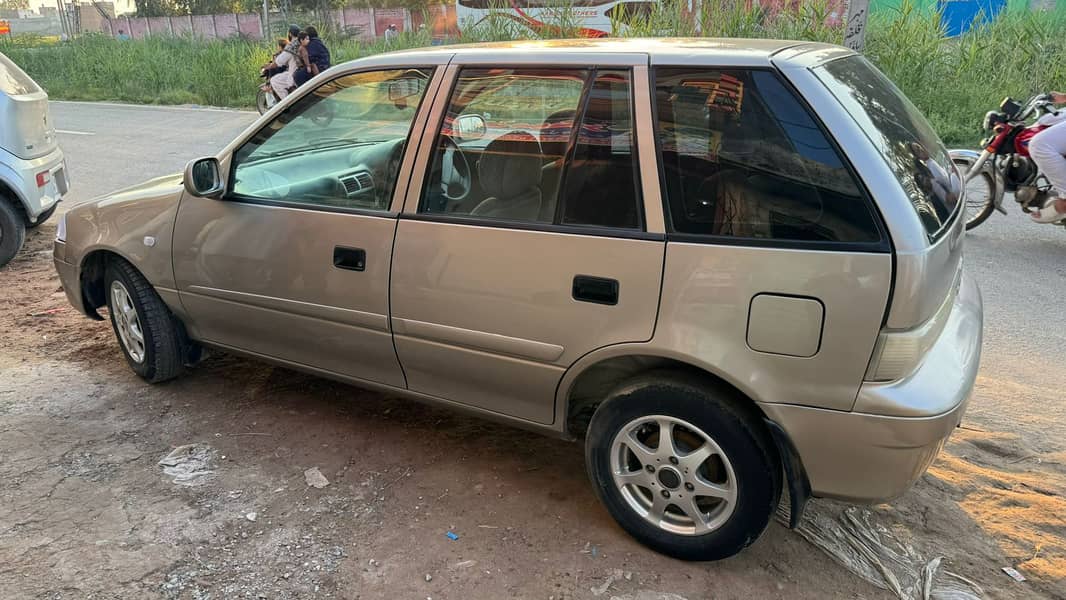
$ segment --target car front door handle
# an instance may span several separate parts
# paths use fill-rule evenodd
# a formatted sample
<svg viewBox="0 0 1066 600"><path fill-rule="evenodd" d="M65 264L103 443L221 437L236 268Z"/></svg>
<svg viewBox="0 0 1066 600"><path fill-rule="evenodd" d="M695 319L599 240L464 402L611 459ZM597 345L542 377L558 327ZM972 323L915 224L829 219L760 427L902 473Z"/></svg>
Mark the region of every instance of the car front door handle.
<svg viewBox="0 0 1066 600"><path fill-rule="evenodd" d="M578 275L573 278L572 297L578 301L609 305L617 305L619 298L619 282L614 279L583 275Z"/></svg>
<svg viewBox="0 0 1066 600"><path fill-rule="evenodd" d="M333 264L336 268L355 271L365 271L366 263L366 253L364 249L336 246L333 255Z"/></svg>

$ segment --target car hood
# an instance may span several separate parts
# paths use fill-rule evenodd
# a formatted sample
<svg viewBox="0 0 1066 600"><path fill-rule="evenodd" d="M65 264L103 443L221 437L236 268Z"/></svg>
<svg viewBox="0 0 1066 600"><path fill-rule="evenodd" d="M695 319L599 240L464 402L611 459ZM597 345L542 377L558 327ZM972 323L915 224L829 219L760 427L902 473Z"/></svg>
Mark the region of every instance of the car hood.
<svg viewBox="0 0 1066 600"><path fill-rule="evenodd" d="M178 202L183 186L183 174L178 173L155 178L111 193L97 198L90 202L102 208L117 204L128 204L144 199L156 199L162 196L172 196L173 202Z"/></svg>

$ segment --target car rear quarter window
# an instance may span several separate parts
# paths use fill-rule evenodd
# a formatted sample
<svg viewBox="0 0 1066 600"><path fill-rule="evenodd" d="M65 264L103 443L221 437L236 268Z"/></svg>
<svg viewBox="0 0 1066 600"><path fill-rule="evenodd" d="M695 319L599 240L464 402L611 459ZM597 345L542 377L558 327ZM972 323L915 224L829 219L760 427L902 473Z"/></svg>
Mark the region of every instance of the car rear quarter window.
<svg viewBox="0 0 1066 600"><path fill-rule="evenodd" d="M4 55L0 53L0 92L10 96L30 94L40 92L41 88L37 85L35 81L31 78L12 61Z"/></svg>
<svg viewBox="0 0 1066 600"><path fill-rule="evenodd" d="M814 69L814 73L837 99L863 130L891 169L910 200L931 239L936 239L945 229L958 204L961 188L960 179L942 142L922 114L885 75L859 55L831 61Z"/></svg>
<svg viewBox="0 0 1066 600"><path fill-rule="evenodd" d="M835 147L807 109L772 70L720 70L701 68L660 68L656 70L656 101L658 136L671 229L674 233L719 237L722 241L763 240L782 242L880 245L883 238L869 201Z"/></svg>

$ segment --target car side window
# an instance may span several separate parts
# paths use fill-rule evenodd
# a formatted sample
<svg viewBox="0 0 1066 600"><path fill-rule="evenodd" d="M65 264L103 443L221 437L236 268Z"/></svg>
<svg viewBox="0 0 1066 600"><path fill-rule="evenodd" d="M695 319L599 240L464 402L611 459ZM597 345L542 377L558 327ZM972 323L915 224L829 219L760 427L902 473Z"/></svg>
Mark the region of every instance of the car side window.
<svg viewBox="0 0 1066 600"><path fill-rule="evenodd" d="M551 223L554 217L555 189L545 185L545 173L550 179L554 171L561 170L589 72L585 69L545 69L475 68L462 70L454 87L447 112L439 133L419 212L515 221Z"/></svg>
<svg viewBox="0 0 1066 600"><path fill-rule="evenodd" d="M598 70L589 94L575 144L574 153L563 175L561 223L566 224L635 229L640 229L642 222L642 208L638 167L633 134L632 93L629 72Z"/></svg>
<svg viewBox="0 0 1066 600"><path fill-rule="evenodd" d="M412 124L432 75L430 69L398 69L352 74L325 83L289 107L239 148L234 154L230 193L235 199L264 200L281 204L324 208L385 211L389 209L399 169Z"/></svg>
<svg viewBox="0 0 1066 600"><path fill-rule="evenodd" d="M659 68L656 72L656 103L659 142L671 231L679 233L746 238L814 242L879 243L882 238L869 202L834 146L805 107L771 70L720 70L689 68Z"/></svg>

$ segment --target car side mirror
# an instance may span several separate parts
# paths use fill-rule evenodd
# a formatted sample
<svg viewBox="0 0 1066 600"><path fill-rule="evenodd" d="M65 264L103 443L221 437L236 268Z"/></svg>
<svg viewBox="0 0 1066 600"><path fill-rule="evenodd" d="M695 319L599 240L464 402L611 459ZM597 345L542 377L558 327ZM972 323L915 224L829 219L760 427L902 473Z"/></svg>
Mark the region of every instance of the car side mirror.
<svg viewBox="0 0 1066 600"><path fill-rule="evenodd" d="M485 120L481 115L475 114L464 114L456 117L453 127L454 133L453 137L458 140L467 141L480 139L487 133L487 125Z"/></svg>
<svg viewBox="0 0 1066 600"><path fill-rule="evenodd" d="M196 196L215 199L221 198L225 189L221 174L219 161L213 157L194 159L188 163L184 172L183 184L187 192Z"/></svg>

